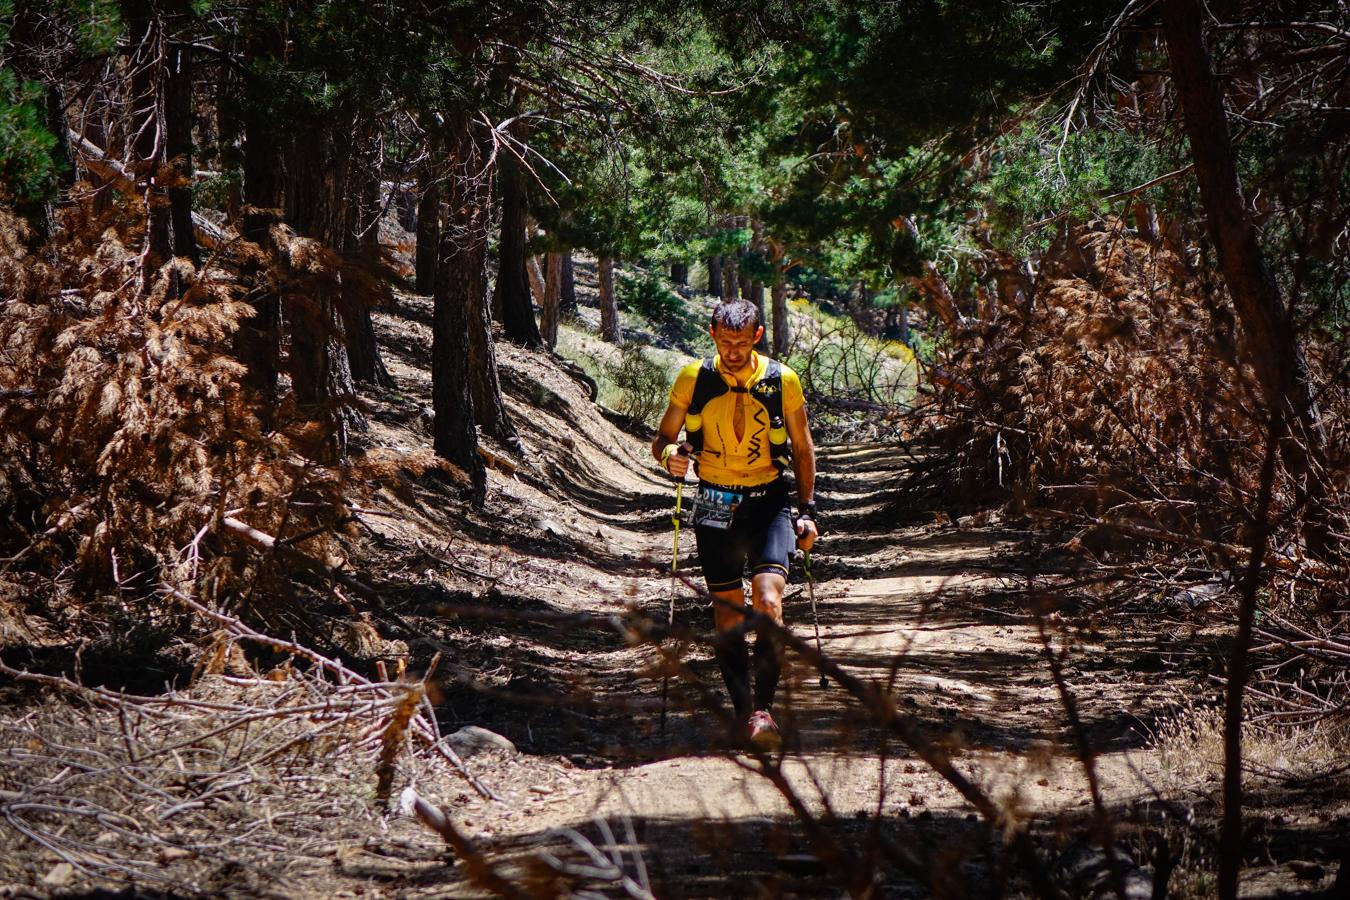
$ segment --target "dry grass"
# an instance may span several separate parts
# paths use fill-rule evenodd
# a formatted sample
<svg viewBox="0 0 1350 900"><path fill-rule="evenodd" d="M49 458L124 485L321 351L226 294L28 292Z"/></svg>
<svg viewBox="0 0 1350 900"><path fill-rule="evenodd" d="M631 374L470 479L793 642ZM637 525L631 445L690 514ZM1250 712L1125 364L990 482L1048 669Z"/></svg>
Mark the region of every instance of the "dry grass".
<svg viewBox="0 0 1350 900"><path fill-rule="evenodd" d="M1184 703L1156 728L1150 747L1157 752L1164 793L1181 796L1189 792L1211 794L1217 798L1223 771L1223 744L1224 716L1222 708ZM1289 728L1246 722L1243 731L1243 766L1252 784L1300 781L1316 778L1343 764L1347 747L1345 731L1330 719Z"/></svg>
<svg viewBox="0 0 1350 900"><path fill-rule="evenodd" d="M217 643L203 654L200 675L188 689L146 698L84 687L62 678L29 674L0 665L6 676L56 689L64 696L34 707L19 719L0 722L0 813L10 827L0 831L0 878L58 888L77 879L85 887L159 884L196 892L286 890L297 879L319 877L341 859L342 850L384 830L391 784L437 784L436 790L463 784L491 796L440 741L423 684L367 680L338 663L295 645L272 639L189 601L191 609L222 626ZM297 665L287 663L264 675L254 674L241 648L244 643L292 650Z"/></svg>

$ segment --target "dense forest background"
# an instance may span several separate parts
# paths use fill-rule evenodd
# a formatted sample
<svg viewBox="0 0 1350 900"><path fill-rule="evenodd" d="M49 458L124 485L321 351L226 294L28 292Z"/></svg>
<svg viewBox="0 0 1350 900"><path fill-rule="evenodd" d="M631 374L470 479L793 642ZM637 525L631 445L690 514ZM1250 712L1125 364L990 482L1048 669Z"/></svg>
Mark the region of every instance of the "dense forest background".
<svg viewBox="0 0 1350 900"><path fill-rule="evenodd" d="M1333 757L1317 778L1345 774L1348 547L1347 328L1350 310L1350 11L1343 3L1150 2L699 3L118 0L0 1L0 602L14 622L44 622L68 644L112 644L128 657L177 645L199 665L231 627L290 636L267 651L303 655L321 628L292 607L304 584L358 616L383 607L341 545L379 494L435 483L464 522L495 514L490 475L536 469L546 440L505 399L513 387L545 409L558 395L519 361L527 356L600 394L610 421L641 434L663 403L674 353L702 354L709 299L747 297L765 312L764 350L801 368L819 435L926 448L896 484L953 514L996 509L1039 535L1037 566L1061 580L1026 592L1023 611L1065 629L1064 608L1132 629L1219 622L1205 694L1220 717L1222 780L1207 865L1217 895L1235 898L1254 832L1244 813L1244 744L1255 727L1319 735ZM428 404L407 404L377 318L401 308L427 327L410 338L431 377ZM378 440L385 410L401 405L425 424L425 443L392 451ZM1035 894L1060 891L1031 846L1009 837L1009 863ZM382 710L387 764L423 697ZM484 891L521 891L447 835ZM1110 815L1094 795L1093 841L1114 861ZM644 627L629 639L660 646L667 632ZM905 525L904 503L885 508L886 524ZM1085 739L1072 748L1090 769L1094 750Z"/></svg>

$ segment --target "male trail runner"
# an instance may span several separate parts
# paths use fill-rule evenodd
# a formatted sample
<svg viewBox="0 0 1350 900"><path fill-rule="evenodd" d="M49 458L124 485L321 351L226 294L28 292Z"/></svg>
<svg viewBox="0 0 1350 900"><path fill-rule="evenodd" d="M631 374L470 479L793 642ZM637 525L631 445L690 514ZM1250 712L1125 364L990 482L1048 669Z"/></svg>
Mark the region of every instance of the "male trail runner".
<svg viewBox="0 0 1350 900"><path fill-rule="evenodd" d="M738 719L747 723L750 739L765 749L776 749L782 741L770 710L780 675L780 642L757 639L754 656L755 682L752 696L749 652L745 636L743 570L750 563L753 608L782 626L782 600L794 536L799 547L808 552L818 534L814 499L815 457L800 380L788 366L761 356L752 349L764 334L756 306L747 300L729 300L716 307L709 330L717 350L716 357L688 364L678 375L651 451L671 475L683 479L693 457L700 484L692 518L707 588L718 599L713 605L718 636L715 653ZM796 474L798 516L789 514L789 482L783 475L790 464ZM682 427L686 433L686 443L676 444Z"/></svg>

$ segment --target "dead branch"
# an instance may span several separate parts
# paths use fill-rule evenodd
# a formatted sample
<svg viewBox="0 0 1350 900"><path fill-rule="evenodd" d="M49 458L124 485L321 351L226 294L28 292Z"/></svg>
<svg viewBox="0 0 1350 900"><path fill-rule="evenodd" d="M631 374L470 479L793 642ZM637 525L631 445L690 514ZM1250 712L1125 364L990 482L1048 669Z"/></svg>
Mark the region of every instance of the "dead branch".
<svg viewBox="0 0 1350 900"><path fill-rule="evenodd" d="M472 840L457 829L449 816L436 806L418 795L413 787L404 788L401 798L402 807L409 815L414 815L426 826L440 835L464 863L469 877L480 886L498 895L519 900L528 900L529 895L501 875Z"/></svg>

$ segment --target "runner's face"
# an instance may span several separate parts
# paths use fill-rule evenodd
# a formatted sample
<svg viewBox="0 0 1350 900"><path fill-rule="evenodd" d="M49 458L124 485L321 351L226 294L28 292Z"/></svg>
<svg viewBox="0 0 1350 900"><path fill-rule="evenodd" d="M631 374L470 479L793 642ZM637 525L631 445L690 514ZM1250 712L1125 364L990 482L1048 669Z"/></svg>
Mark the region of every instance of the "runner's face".
<svg viewBox="0 0 1350 900"><path fill-rule="evenodd" d="M725 369L731 372L738 372L748 365L753 348L763 334L763 326L757 326L734 330L715 324L710 327L710 332Z"/></svg>

